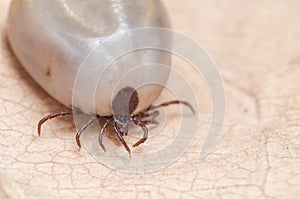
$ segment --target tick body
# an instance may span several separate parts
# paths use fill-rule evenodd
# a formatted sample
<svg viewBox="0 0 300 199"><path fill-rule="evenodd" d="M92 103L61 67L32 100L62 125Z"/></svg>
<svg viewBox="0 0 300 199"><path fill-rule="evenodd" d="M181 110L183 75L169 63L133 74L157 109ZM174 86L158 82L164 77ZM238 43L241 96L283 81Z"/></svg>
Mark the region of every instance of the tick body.
<svg viewBox="0 0 300 199"><path fill-rule="evenodd" d="M79 129L76 135L76 142L80 148L80 135L87 127L100 118L107 119L99 134L99 144L105 150L102 141L105 128L111 124L117 136L130 154L130 150L122 136L127 135L129 123L140 126L143 131L143 137L132 146L137 146L146 141L148 134L147 125L153 120L158 113L156 109L162 106L181 103L192 108L187 102L176 100L152 107L153 102L157 99L164 87L158 86L146 86L136 90L139 85L145 85L151 82L159 82L163 85L168 81L169 70L158 70L157 65L170 66L171 54L160 51L147 49L123 56L117 62L107 66L102 64L98 57L93 57L89 61L88 68L84 70L84 76L80 79L83 85L79 93L83 93L90 88L94 91L94 104L83 95L77 104L72 103L74 83L81 65L88 55L100 44L108 39L114 38L118 34L138 28L152 27L165 28L170 28L168 16L160 0L89 0L81 1L59 0L12 0L8 17L8 39L16 56L34 80L51 95L60 102L69 107L75 107L87 114L96 115L90 121ZM136 67L149 64L153 64L138 70L134 70L134 78L118 87L118 81L127 73ZM38 130L39 136L42 124L49 119L61 116L71 116L73 112L62 112L50 114L39 121ZM117 53L121 45L114 48L108 47L101 50L100 54L106 59ZM92 74L97 71L103 75L98 86L93 90L95 82L100 78ZM152 42L163 43L168 43L165 38L158 37ZM111 94L117 88L116 95Z"/></svg>
<svg viewBox="0 0 300 199"><path fill-rule="evenodd" d="M8 18L7 35L12 48L16 56L33 79L46 91L60 102L68 107L75 106L85 113L105 116L112 115L112 93L115 89L122 76L136 67L153 63L170 66L171 60L171 55L160 51L146 49L122 56L119 60L108 66L102 64L104 60L114 56L124 44L117 41L115 47L106 46L98 52L102 57L93 57L79 79L83 86L79 92L81 96L89 89L93 89L100 76L92 75L96 72L102 74L101 81L93 94L95 105L83 97L77 105L72 102L74 83L81 65L89 54L102 43L123 33L134 29L147 27L170 28L169 18L160 0L86 0L82 1L62 0L12 0L9 11ZM157 65L150 65L134 72L135 78L140 80L140 85L152 82L159 82L166 84L170 72L157 70ZM135 111L140 111L150 106L158 97L162 91L162 87L149 86L139 89L140 101ZM136 88L138 83L135 79L118 89L126 87ZM158 43L163 43L167 38L156 38ZM129 45L135 39L128 36L127 41Z"/></svg>

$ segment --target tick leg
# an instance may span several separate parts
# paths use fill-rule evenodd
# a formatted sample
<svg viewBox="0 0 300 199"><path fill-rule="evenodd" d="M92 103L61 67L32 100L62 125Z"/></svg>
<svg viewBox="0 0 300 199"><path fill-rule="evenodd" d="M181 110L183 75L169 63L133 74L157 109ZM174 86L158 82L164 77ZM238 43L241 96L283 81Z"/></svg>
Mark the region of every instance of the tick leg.
<svg viewBox="0 0 300 199"><path fill-rule="evenodd" d="M142 121L145 125L149 125L153 124L158 125L158 122L155 120L141 120L141 123Z"/></svg>
<svg viewBox="0 0 300 199"><path fill-rule="evenodd" d="M145 120L140 120L140 122L144 123L146 125L152 125L150 124L158 125L159 124L156 120L152 119L147 120L149 119L147 119L143 119Z"/></svg>
<svg viewBox="0 0 300 199"><path fill-rule="evenodd" d="M141 117L142 120L139 120L142 122L146 124L147 125L152 123L153 124L157 125L159 123L154 119L159 115L159 111L155 110L157 111L152 112L144 111L146 112L141 112L136 115L139 117ZM146 118L144 117L148 117L148 119L143 120L142 118ZM149 119L150 117L150 121Z"/></svg>
<svg viewBox="0 0 300 199"><path fill-rule="evenodd" d="M138 116L143 117L150 117L154 118L158 116L159 115L159 111L155 110L157 111L151 112L148 111L144 112L140 112L138 115Z"/></svg>
<svg viewBox="0 0 300 199"><path fill-rule="evenodd" d="M107 120L101 129L99 133L98 142L102 149L106 152L105 146L104 146L102 141L103 139L103 135L105 131L105 129L106 129L108 124L112 121L112 119L108 119L110 120Z"/></svg>
<svg viewBox="0 0 300 199"><path fill-rule="evenodd" d="M97 118L97 116L95 116L91 119L78 130L76 134L76 140L77 144L79 147L80 149L81 147L80 140L80 136L82 132L86 130L86 128L90 126Z"/></svg>
<svg viewBox="0 0 300 199"><path fill-rule="evenodd" d="M143 129L144 133L143 138L142 138L137 142L132 146L134 147L139 146L141 144L145 142L148 137L148 129L145 124L144 122L140 121L135 118L133 118L133 120L134 124L135 124L139 126Z"/></svg>
<svg viewBox="0 0 300 199"><path fill-rule="evenodd" d="M153 110L154 109L160 108L162 107L171 105L176 104L182 104L190 108L190 109L193 113L194 115L195 113L195 111L191 104L185 101L177 100L172 100L174 101L170 101L162 103L158 105L149 106L151 107L149 108Z"/></svg>
<svg viewBox="0 0 300 199"><path fill-rule="evenodd" d="M125 148L128 152L131 157L131 151L124 139L121 133L117 127L117 126L114 121L113 126L114 130L116 133L119 139L122 143Z"/></svg>
<svg viewBox="0 0 300 199"><path fill-rule="evenodd" d="M39 121L38 126L38 133L39 137L41 133L41 128L43 124L44 123L48 120L50 120L57 117L69 116L72 115L72 112L55 112L57 113L52 113L44 117Z"/></svg>

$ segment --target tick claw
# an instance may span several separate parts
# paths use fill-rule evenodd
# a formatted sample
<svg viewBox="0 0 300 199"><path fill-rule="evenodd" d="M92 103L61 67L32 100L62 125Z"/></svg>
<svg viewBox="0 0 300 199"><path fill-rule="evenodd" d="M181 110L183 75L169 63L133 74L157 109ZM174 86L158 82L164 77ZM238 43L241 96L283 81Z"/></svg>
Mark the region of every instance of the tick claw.
<svg viewBox="0 0 300 199"><path fill-rule="evenodd" d="M106 150L105 146L101 143L100 145L104 152L106 152Z"/></svg>
<svg viewBox="0 0 300 199"><path fill-rule="evenodd" d="M80 138L76 136L76 142L79 148L81 148L81 144L79 139Z"/></svg>
<svg viewBox="0 0 300 199"><path fill-rule="evenodd" d="M146 138L143 138L141 139L133 145L133 147L137 147L138 146L146 141Z"/></svg>

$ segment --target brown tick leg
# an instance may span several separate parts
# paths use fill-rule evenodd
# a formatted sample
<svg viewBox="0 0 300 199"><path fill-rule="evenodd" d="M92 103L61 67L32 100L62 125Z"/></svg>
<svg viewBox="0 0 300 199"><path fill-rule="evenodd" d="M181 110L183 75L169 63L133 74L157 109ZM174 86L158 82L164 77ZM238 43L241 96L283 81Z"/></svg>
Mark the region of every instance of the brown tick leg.
<svg viewBox="0 0 300 199"><path fill-rule="evenodd" d="M55 112L57 113L52 113L44 117L39 121L38 126L38 133L39 137L41 133L41 128L43 124L44 123L48 120L50 120L57 117L70 116L72 115L72 112Z"/></svg>
<svg viewBox="0 0 300 199"><path fill-rule="evenodd" d="M117 127L116 123L114 121L113 126L114 130L117 135L119 139L122 143L125 148L128 152L131 158L131 151L124 139L121 133Z"/></svg>
<svg viewBox="0 0 300 199"><path fill-rule="evenodd" d="M106 121L101 129L99 133L98 142L102 149L106 152L105 145L104 147L102 140L103 142L103 135L106 129L108 124L113 120L111 119L110 119L106 120Z"/></svg>
<svg viewBox="0 0 300 199"><path fill-rule="evenodd" d="M155 110L157 111L151 112L147 111L143 112L140 112L138 115L138 116L143 117L149 117L154 118L158 116L159 115L159 111Z"/></svg>
<svg viewBox="0 0 300 199"><path fill-rule="evenodd" d="M158 122L155 120L141 120L141 122L142 122L146 125L152 125L150 124L158 125Z"/></svg>
<svg viewBox="0 0 300 199"><path fill-rule="evenodd" d="M144 133L143 138L142 138L137 142L132 146L134 147L138 146L146 141L148 137L148 129L145 124L144 122L137 120L139 119L133 118L132 117L134 124L135 124L139 126L143 129Z"/></svg>
<svg viewBox="0 0 300 199"><path fill-rule="evenodd" d="M144 111L146 112L141 112L136 115L137 116L136 118L138 117L142 119L140 120L140 121L144 123L145 123L145 125L153 124L157 125L159 123L154 119L159 115L159 111L155 110L157 111L152 112ZM147 119L143 119L143 118L147 117Z"/></svg>
<svg viewBox="0 0 300 199"><path fill-rule="evenodd" d="M182 104L190 108L190 109L193 113L194 115L195 113L195 111L191 104L185 101L177 100L173 100L175 101L170 101L162 103L158 105L156 105L150 106L150 110L153 109L151 110L156 109L162 107L171 105L176 104Z"/></svg>
<svg viewBox="0 0 300 199"><path fill-rule="evenodd" d="M80 128L76 134L76 140L77 144L79 147L80 149L81 147L80 140L80 136L82 132L86 130L86 128L90 126L97 118L97 116L95 116L91 119L85 124Z"/></svg>

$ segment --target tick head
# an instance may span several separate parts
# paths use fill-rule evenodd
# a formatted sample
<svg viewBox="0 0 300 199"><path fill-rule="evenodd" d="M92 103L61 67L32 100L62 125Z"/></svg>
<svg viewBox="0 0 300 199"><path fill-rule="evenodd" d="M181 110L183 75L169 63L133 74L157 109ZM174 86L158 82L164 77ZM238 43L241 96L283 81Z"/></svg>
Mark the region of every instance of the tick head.
<svg viewBox="0 0 300 199"><path fill-rule="evenodd" d="M116 123L118 128L123 135L127 135L129 127L130 117L131 116L124 116L118 115L114 115L114 120Z"/></svg>
<svg viewBox="0 0 300 199"><path fill-rule="evenodd" d="M138 95L135 89L130 87L125 87L119 91L113 100L112 105L113 115L115 123L116 122L118 127L123 134L127 134L131 115L137 107L139 102Z"/></svg>

